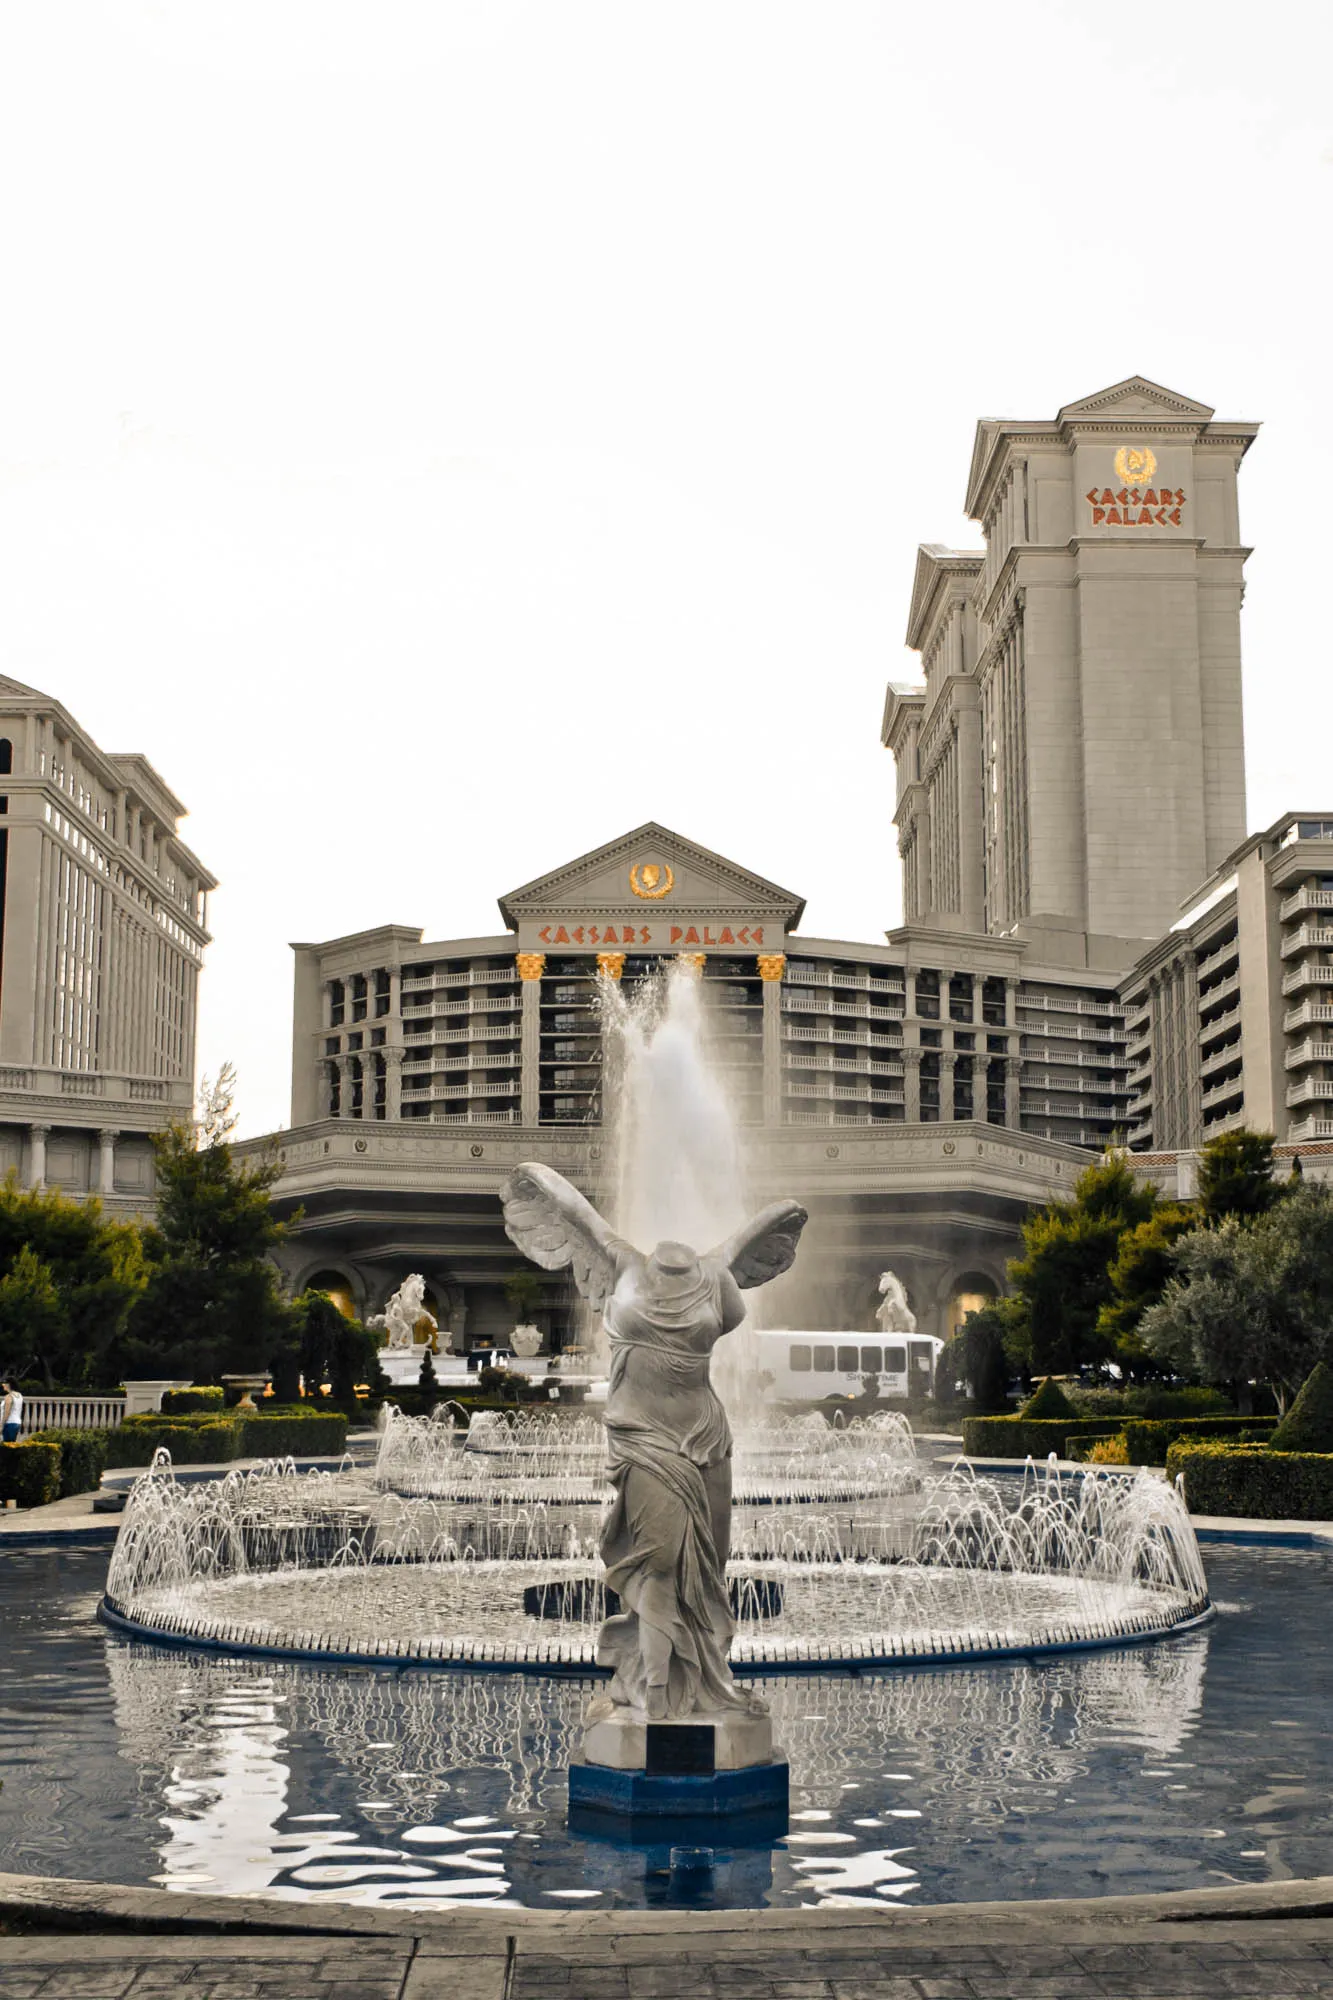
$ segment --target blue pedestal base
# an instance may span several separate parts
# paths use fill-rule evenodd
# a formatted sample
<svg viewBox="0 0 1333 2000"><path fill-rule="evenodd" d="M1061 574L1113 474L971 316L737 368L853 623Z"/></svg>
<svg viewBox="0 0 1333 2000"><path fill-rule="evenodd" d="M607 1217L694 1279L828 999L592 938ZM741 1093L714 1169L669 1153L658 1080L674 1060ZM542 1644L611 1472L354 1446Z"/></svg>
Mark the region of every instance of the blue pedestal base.
<svg viewBox="0 0 1333 2000"><path fill-rule="evenodd" d="M639 1822L655 1818L714 1822L747 1816L786 1816L789 1799L789 1768L785 1760L775 1759L771 1763L699 1775L649 1774L644 1770L624 1770L581 1762L569 1766L569 1793L571 1812L592 1812L601 1817L616 1815Z"/></svg>

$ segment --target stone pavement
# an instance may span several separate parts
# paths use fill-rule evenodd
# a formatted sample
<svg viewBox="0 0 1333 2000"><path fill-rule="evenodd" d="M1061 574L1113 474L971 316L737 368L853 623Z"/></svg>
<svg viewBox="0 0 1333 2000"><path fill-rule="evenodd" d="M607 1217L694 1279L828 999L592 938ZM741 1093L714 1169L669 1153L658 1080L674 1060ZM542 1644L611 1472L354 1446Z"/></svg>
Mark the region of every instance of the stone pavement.
<svg viewBox="0 0 1333 2000"><path fill-rule="evenodd" d="M428 1912L180 1895L0 1876L0 1919L28 1926L0 1936L0 2000L126 2000L180 1994L187 2000L1029 2000L1180 2000L1205 1993L1217 2000L1333 1995L1333 1879L1166 1896L1017 1904L758 1911ZM92 1926L80 1933L47 1929L56 1922Z"/></svg>

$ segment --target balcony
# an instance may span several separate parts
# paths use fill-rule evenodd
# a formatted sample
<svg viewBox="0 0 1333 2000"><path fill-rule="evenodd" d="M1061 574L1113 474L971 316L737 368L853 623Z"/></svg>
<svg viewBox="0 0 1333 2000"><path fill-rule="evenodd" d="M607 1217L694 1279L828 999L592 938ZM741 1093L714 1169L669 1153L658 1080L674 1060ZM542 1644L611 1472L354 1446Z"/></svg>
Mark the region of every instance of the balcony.
<svg viewBox="0 0 1333 2000"><path fill-rule="evenodd" d="M1333 1023L1333 1005L1316 1001L1306 1001L1285 1014L1283 1021L1284 1030L1289 1033L1297 1031L1305 1027Z"/></svg>
<svg viewBox="0 0 1333 2000"><path fill-rule="evenodd" d="M1299 1068L1317 1062L1333 1063L1333 1041L1325 1041L1314 1038L1308 1038L1288 1051L1284 1059L1284 1067L1289 1070Z"/></svg>
<svg viewBox="0 0 1333 2000"><path fill-rule="evenodd" d="M1232 1073L1204 1087L1201 1094L1201 1102L1204 1109L1219 1106L1233 1099L1241 1102L1244 1093L1243 1072L1239 1068Z"/></svg>
<svg viewBox="0 0 1333 2000"><path fill-rule="evenodd" d="M1116 1003L1026 995L1020 991L1017 1002L1018 1010L1051 1011L1080 1014L1091 1017L1096 1016L1123 1018L1126 1012L1124 1007Z"/></svg>
<svg viewBox="0 0 1333 2000"><path fill-rule="evenodd" d="M1333 966L1306 959L1291 969L1282 979L1281 990L1284 996L1311 986L1333 986Z"/></svg>
<svg viewBox="0 0 1333 2000"><path fill-rule="evenodd" d="M435 1114L432 1122L445 1123L453 1125L486 1125L517 1124L521 1122L521 1112L517 1109L471 1112L461 1114L451 1113Z"/></svg>
<svg viewBox="0 0 1333 2000"><path fill-rule="evenodd" d="M1325 1100L1333 1100L1333 1079L1307 1077L1287 1088L1285 1101L1288 1108L1294 1108L1302 1104Z"/></svg>
<svg viewBox="0 0 1333 2000"><path fill-rule="evenodd" d="M1287 1138L1289 1143L1298 1145L1315 1141L1333 1139L1333 1118L1315 1113L1289 1127Z"/></svg>
<svg viewBox="0 0 1333 2000"><path fill-rule="evenodd" d="M1333 927L1320 923L1302 925L1283 937L1280 949L1282 958L1286 959L1307 949L1322 950L1333 949Z"/></svg>
<svg viewBox="0 0 1333 2000"><path fill-rule="evenodd" d="M1284 922L1309 911L1333 910L1333 890L1301 887L1283 900L1279 906L1279 919Z"/></svg>

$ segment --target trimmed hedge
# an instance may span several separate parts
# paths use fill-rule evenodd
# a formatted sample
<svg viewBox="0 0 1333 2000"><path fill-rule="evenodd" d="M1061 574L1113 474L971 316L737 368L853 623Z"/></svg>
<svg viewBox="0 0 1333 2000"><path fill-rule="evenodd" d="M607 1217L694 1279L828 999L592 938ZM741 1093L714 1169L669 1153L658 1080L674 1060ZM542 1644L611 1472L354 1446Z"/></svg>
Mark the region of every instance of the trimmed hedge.
<svg viewBox="0 0 1333 2000"><path fill-rule="evenodd" d="M1220 1417L1109 1420L1101 1418L1034 1420L1020 1416L965 1419L963 1423L964 1452L969 1456L1042 1459L1052 1451L1067 1457L1066 1441L1125 1435L1130 1464L1166 1464L1168 1448L1176 1438L1209 1437L1264 1438L1276 1424L1276 1418Z"/></svg>
<svg viewBox="0 0 1333 2000"><path fill-rule="evenodd" d="M1172 1445L1167 1456L1167 1473L1170 1480L1183 1473L1186 1500L1191 1513L1202 1515L1321 1521L1333 1521L1333 1455L1276 1452L1261 1444L1180 1441Z"/></svg>
<svg viewBox="0 0 1333 2000"><path fill-rule="evenodd" d="M108 1465L119 1468L149 1465L157 1448L166 1446L175 1464L223 1462L242 1457L264 1458L338 1456L346 1449L348 1419L340 1411L310 1410L298 1406L252 1416L229 1412L215 1416L187 1414L175 1417L139 1416L126 1419L119 1429L109 1434Z"/></svg>
<svg viewBox="0 0 1333 2000"><path fill-rule="evenodd" d="M1028 1421L1059 1418L1066 1419L1076 1418L1079 1414L1057 1381L1052 1376L1045 1376L1033 1393L1020 1408L1018 1415Z"/></svg>
<svg viewBox="0 0 1333 2000"><path fill-rule="evenodd" d="M1301 1388L1290 1409L1277 1427L1270 1441L1274 1450L1322 1455L1333 1452L1333 1369L1322 1362L1317 1364Z"/></svg>
<svg viewBox="0 0 1333 2000"><path fill-rule="evenodd" d="M1216 1438L1236 1442L1265 1442L1276 1424L1275 1418L1231 1416L1188 1419L1128 1419L1122 1427L1131 1464L1165 1466L1170 1447L1177 1440L1200 1440Z"/></svg>
<svg viewBox="0 0 1333 2000"><path fill-rule="evenodd" d="M237 1427L240 1432L240 1455L246 1457L304 1457L341 1455L346 1447L348 1418L340 1411L308 1411L300 1408L238 1418Z"/></svg>
<svg viewBox="0 0 1333 2000"><path fill-rule="evenodd" d="M161 1403L161 1415L175 1415L195 1413L221 1414L225 1394L221 1387L203 1386L180 1390L168 1390L163 1393Z"/></svg>
<svg viewBox="0 0 1333 2000"><path fill-rule="evenodd" d="M58 1446L60 1451L58 1497L63 1498L97 1489L106 1468L110 1434L109 1430L66 1427L53 1427L31 1434L30 1441L48 1443Z"/></svg>
<svg viewBox="0 0 1333 2000"><path fill-rule="evenodd" d="M1060 1417L1048 1419L1014 1416L966 1417L963 1422L963 1449L967 1456L1025 1459L1029 1456L1044 1460L1052 1450L1059 1456L1065 1456L1065 1439L1090 1435L1103 1436L1116 1427L1103 1418Z"/></svg>
<svg viewBox="0 0 1333 2000"><path fill-rule="evenodd" d="M59 1445L28 1438L10 1444L0 1444L0 1503L12 1499L21 1507L28 1508L49 1504L59 1496L61 1451Z"/></svg>
<svg viewBox="0 0 1333 2000"><path fill-rule="evenodd" d="M171 1452L173 1464L204 1463L234 1459L240 1455L240 1427L230 1420L221 1418L192 1422L185 1419L154 1419L130 1418L110 1434L107 1463L112 1468L148 1466L159 1447L164 1446Z"/></svg>

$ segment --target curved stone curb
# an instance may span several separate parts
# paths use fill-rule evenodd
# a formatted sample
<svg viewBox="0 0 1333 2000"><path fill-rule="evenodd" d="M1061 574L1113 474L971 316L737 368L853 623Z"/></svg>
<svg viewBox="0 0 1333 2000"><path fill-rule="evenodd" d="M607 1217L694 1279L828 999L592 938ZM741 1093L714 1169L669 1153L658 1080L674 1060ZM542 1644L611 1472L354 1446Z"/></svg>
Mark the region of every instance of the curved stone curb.
<svg viewBox="0 0 1333 2000"><path fill-rule="evenodd" d="M137 1931L150 1934L329 1934L428 1938L434 1955L502 1951L506 1936L525 1933L532 1939L597 1939L679 1933L745 1933L753 1950L780 1949L818 1933L857 1932L868 1942L904 1940L909 1934L1039 1930L1049 1934L1148 1925L1197 1930L1223 1923L1272 1924L1333 1918L1333 1876L1176 1892L1139 1893L1117 1897L910 1905L891 1908L796 1908L555 1911L506 1908L484 1916L479 1910L387 1910L321 1900L317 1906L276 1898L189 1894L69 1879L0 1873L0 1917L50 1920L51 1930Z"/></svg>
<svg viewBox="0 0 1333 2000"><path fill-rule="evenodd" d="M209 1620L183 1619L170 1623L125 1612L104 1597L98 1607L98 1620L124 1636L147 1643L240 1656L338 1666L521 1672L539 1676L605 1677L611 1670L597 1666L592 1643L547 1642L532 1652L518 1642L455 1640L412 1640L400 1648L387 1638L364 1650L339 1641L339 1634L304 1633L275 1641L268 1628ZM1068 1627L1054 1628L1049 1636L1015 1642L993 1633L990 1644L967 1645L947 1633L935 1649L910 1649L888 1635L870 1635L855 1654L799 1641L780 1653L761 1641L737 1642L730 1657L734 1672L756 1676L834 1672L857 1673L867 1668L921 1668L1097 1652L1172 1638L1198 1629L1215 1615L1210 1603L1185 1607L1177 1617L1162 1613L1136 1620L1115 1621L1078 1636Z"/></svg>

